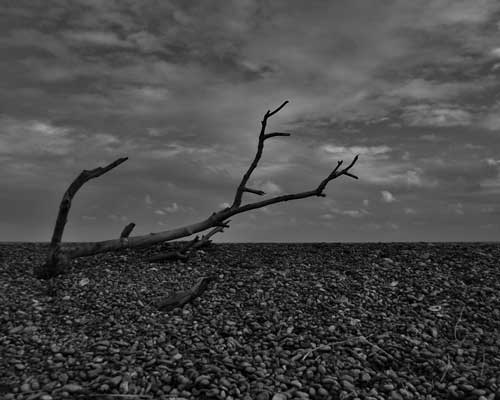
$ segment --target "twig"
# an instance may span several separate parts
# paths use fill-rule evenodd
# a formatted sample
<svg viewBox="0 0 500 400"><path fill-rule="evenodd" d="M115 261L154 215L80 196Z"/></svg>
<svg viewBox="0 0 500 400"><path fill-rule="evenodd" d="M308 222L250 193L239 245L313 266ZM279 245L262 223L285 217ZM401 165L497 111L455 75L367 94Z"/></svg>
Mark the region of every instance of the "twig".
<svg viewBox="0 0 500 400"><path fill-rule="evenodd" d="M443 374L440 380L440 382L443 382L444 379L450 369L452 369L452 366L450 362L449 356L447 354L447 363L444 369Z"/></svg>
<svg viewBox="0 0 500 400"><path fill-rule="evenodd" d="M310 349L302 356L302 361L303 361L308 357L314 352L320 350L325 349L327 345L321 345Z"/></svg>
<svg viewBox="0 0 500 400"><path fill-rule="evenodd" d="M483 348L482 362L480 374L480 377L482 377L484 372L485 360L485 349Z"/></svg>
<svg viewBox="0 0 500 400"><path fill-rule="evenodd" d="M362 336L357 336L359 337L350 337L344 340L321 345L315 347L310 349L306 352L302 358L302 362L303 361L313 353L313 352L324 349L328 346L334 346L350 342L350 341L365 340L366 340L366 337Z"/></svg>
<svg viewBox="0 0 500 400"><path fill-rule="evenodd" d="M465 308L465 305L463 305L460 312L459 317L454 327L454 336L456 341L460 341L459 340L457 336L457 332L458 326L462 318L463 312Z"/></svg>
<svg viewBox="0 0 500 400"><path fill-rule="evenodd" d="M376 349L379 350L388 356L389 358L394 359L394 356L393 356L389 353L383 349L379 346L367 340L367 338L363 336L361 336L360 335L359 340L365 343L370 345Z"/></svg>

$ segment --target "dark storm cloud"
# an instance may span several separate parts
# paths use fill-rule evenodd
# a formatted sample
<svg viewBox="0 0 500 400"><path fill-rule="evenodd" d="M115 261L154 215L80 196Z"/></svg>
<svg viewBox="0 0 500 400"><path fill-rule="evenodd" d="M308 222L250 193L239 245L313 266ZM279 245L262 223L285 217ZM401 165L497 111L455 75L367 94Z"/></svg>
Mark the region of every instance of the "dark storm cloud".
<svg viewBox="0 0 500 400"><path fill-rule="evenodd" d="M101 181L82 189L68 236L78 240L114 235L121 224L132 219L145 230L171 227L202 216L231 199L233 190L253 155L262 113L288 99L292 102L272 122L271 130L289 130L293 137L269 145L253 182L273 194L310 188L327 175L337 160L360 154L357 182L333 182L328 202L316 199L261 211L237 219L225 239L298 240L328 240L425 239L430 232L450 233L457 222L470 225L463 239L499 238L499 226L487 221L500 190L498 178L500 46L498 42L500 4L495 0L462 1L446 0L364 2L360 1L241 1L218 3L183 1L50 1L43 2L17 1L0 5L0 167L10 190L0 197L2 211L11 208L18 196L49 199L53 206L28 201L22 205L38 212L0 214L0 223L9 224L0 239L47 239L59 195L78 172L129 154L131 160ZM32 224L46 226L33 232ZM12 214L19 219L13 230ZM119 205L114 198L128 199ZM262 231L265 221L271 227Z"/></svg>

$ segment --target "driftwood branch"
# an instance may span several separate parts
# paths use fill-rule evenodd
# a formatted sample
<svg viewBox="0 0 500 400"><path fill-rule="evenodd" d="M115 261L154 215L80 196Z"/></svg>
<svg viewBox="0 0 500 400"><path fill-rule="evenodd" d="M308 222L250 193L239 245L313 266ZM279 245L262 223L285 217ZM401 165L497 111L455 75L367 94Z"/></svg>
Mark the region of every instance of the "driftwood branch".
<svg viewBox="0 0 500 400"><path fill-rule="evenodd" d="M197 236L192 240L185 245L180 249L176 251L172 251L155 255L147 259L148 262L175 261L177 260L186 261L189 257L190 253L205 246L211 242L210 238L217 233L223 231L225 227L228 227L229 220L224 226L218 226L214 228L200 238Z"/></svg>
<svg viewBox="0 0 500 400"><path fill-rule="evenodd" d="M180 260L184 261L188 259L188 253L193 246L200 240L198 236L196 237L183 246L181 249L174 251L170 251L165 253L161 253L150 257L146 260L149 262L152 262Z"/></svg>
<svg viewBox="0 0 500 400"><path fill-rule="evenodd" d="M61 251L61 242L73 198L81 187L89 180L99 177L113 169L126 161L129 157L124 157L118 159L104 167L99 167L92 170L83 170L71 184L64 194L60 204L59 210L50 245L49 252L46 263L39 268L35 269L35 273L38 277L47 278L63 273L69 261L69 257L65 253Z"/></svg>
<svg viewBox="0 0 500 400"><path fill-rule="evenodd" d="M358 179L351 171L359 156L354 157L350 164L341 169L343 162L339 161L330 174L320 182L318 186L310 190L297 193L282 195L247 204L242 204L243 192L248 192L260 195L265 194L257 189L253 189L246 187L252 174L257 167L263 153L265 140L274 137L284 137L290 135L286 133L276 132L266 134L268 119L278 113L289 101L285 101L278 107L272 111L267 111L262 119L256 154L248 169L243 176L236 190L234 200L232 205L214 213L202 221L174 229L146 235L129 237L125 240L121 238L91 243L84 243L73 247L61 248L60 242L72 198L80 187L88 180L99 176L125 161L127 158L122 158L107 166L90 171L85 171L73 182L63 198L52 241L51 251L45 265L36 271L38 277L49 278L65 271L63 266L68 264L69 260L80 257L88 256L120 249L148 246L189 236L209 229L228 226L226 221L235 215L274 204L311 197L324 197L327 185L333 180L343 176Z"/></svg>
<svg viewBox="0 0 500 400"><path fill-rule="evenodd" d="M213 277L204 277L199 279L195 285L191 288L185 291L180 291L159 299L155 303L156 307L164 311L170 311L176 308L181 308L203 294L203 292L207 290L209 284L213 279Z"/></svg>
<svg viewBox="0 0 500 400"><path fill-rule="evenodd" d="M131 232L132 232L136 225L135 223L129 223L129 224L125 226L120 235L121 240L122 239L125 239L129 237Z"/></svg>
<svg viewBox="0 0 500 400"><path fill-rule="evenodd" d="M197 249L202 247L209 243L212 236L220 232L224 232L222 231L226 228L229 228L229 225L230 221L228 221L216 227L209 231L207 234L203 235L199 242L196 243L193 247L193 249Z"/></svg>
<svg viewBox="0 0 500 400"><path fill-rule="evenodd" d="M99 167L95 169L82 171L72 183L66 191L61 201L59 211L56 222L51 241L51 247L58 246L61 242L65 226L67 222L67 218L71 205L72 199L80 188L88 181L104 174L126 161L129 157L125 157L116 160L105 167Z"/></svg>

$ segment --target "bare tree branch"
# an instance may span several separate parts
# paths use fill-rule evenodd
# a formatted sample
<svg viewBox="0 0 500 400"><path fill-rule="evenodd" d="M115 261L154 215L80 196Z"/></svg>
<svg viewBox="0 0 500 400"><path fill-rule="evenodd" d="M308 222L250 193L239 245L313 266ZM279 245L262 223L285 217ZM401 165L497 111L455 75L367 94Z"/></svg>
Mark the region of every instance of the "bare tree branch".
<svg viewBox="0 0 500 400"><path fill-rule="evenodd" d="M261 123L261 128L259 136L257 150L254 158L248 169L244 175L236 191L235 197L233 203L231 207L234 208L240 206L242 201L242 197L246 187L248 181L251 175L257 166L262 156L264 145L265 139L276 136L289 136L289 134L276 133L272 133L266 136L265 132L267 125L268 119L272 116L279 112L289 101L284 101L279 107L272 111L268 110L265 114Z"/></svg>
<svg viewBox="0 0 500 400"><path fill-rule="evenodd" d="M358 158L358 156L356 156L348 167L340 171L335 172L338 168L338 167L313 190L278 196L258 202L251 203L232 209L230 209L229 216L235 215L255 209L278 203L301 199L314 196L323 197L325 196L324 191L329 182L343 175L349 176L358 179L358 178L347 171L354 165Z"/></svg>
<svg viewBox="0 0 500 400"><path fill-rule="evenodd" d="M270 138L277 137L288 137L292 135L289 133L285 133L275 132L273 133L265 134L264 136L264 140L266 140Z"/></svg>
<svg viewBox="0 0 500 400"><path fill-rule="evenodd" d="M280 106L274 110L272 112L268 110L266 113L266 116L269 117L274 115L280 111L285 105L289 103L288 99L287 101L286 99Z"/></svg>
<svg viewBox="0 0 500 400"><path fill-rule="evenodd" d="M247 192L262 196L263 195L265 195L265 192L261 190L253 189L245 187L243 190L245 192Z"/></svg>
<svg viewBox="0 0 500 400"><path fill-rule="evenodd" d="M339 171L340 166L343 164L343 161L337 161L337 165L327 178L324 179L319 185L317 189L319 193L318 195L323 196L323 192L329 182L335 179L340 176L345 175L350 177L354 179L358 179L358 177L350 173L349 171L354 165L357 161L359 156L357 154L350 164L345 168Z"/></svg>

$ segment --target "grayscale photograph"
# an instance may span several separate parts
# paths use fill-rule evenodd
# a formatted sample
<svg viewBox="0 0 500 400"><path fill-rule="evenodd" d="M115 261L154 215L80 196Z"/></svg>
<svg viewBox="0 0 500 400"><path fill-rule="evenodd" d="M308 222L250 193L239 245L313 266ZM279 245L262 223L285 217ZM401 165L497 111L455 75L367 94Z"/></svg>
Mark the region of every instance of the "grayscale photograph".
<svg viewBox="0 0 500 400"><path fill-rule="evenodd" d="M500 400L500 0L0 0L0 400L441 400Z"/></svg>

